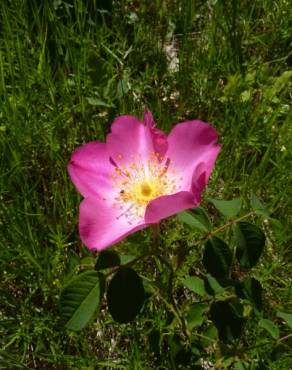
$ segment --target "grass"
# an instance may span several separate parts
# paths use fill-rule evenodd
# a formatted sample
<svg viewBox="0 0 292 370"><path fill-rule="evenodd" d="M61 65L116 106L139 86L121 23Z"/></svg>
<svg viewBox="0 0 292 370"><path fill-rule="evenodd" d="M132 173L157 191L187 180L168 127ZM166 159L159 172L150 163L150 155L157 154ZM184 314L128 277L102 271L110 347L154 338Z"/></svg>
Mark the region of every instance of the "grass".
<svg viewBox="0 0 292 370"><path fill-rule="evenodd" d="M142 116L145 105L151 109L159 127L167 131L177 122L195 117L213 123L219 133L222 151L206 194L227 200L241 195L246 205L252 191L256 193L266 204L276 221L263 223L270 242L263 263L256 273L265 289L270 312L291 310L291 286L289 256L291 249L290 215L291 153L291 48L292 20L289 1L193 1L189 0L141 2L126 1L53 1L3 0L0 5L1 28L0 43L0 142L1 148L0 175L0 292L0 368L15 369L66 369L123 368L127 369L174 368L166 354L158 366L143 337L150 333L145 322L122 326L113 323L107 314L90 328L76 334L68 332L58 325L58 298L69 268L70 257L73 250L83 257L89 253L81 246L76 226L80 199L67 176L66 166L73 150L82 143L96 139L103 141L115 116L126 113ZM179 240L180 226L172 221L166 221L168 251ZM118 247L134 254L142 235L138 234ZM164 312L161 308L159 318L154 315L157 305L149 308L153 328L159 328ZM252 362L266 357L268 349L261 348L248 353ZM286 355L270 365L275 369L289 369ZM177 59L177 67L169 68L170 61L165 49L166 45L170 47L172 63Z"/></svg>

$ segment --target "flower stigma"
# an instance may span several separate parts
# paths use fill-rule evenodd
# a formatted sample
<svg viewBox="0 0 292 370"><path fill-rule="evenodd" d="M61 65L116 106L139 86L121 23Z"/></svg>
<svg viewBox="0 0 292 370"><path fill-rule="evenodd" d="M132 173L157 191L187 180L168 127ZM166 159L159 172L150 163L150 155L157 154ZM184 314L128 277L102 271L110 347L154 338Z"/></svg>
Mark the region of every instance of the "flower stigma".
<svg viewBox="0 0 292 370"><path fill-rule="evenodd" d="M114 166L114 172L112 176L113 186L117 190L113 205L114 207L119 209L121 212L117 218L125 217L129 225L133 224L143 218L145 213L146 207L150 201L161 196L168 195L175 193L181 188L180 184L182 179L177 173L169 158L162 161L158 153L151 153L148 160L137 156L128 165L118 165L111 158L111 162Z"/></svg>
<svg viewBox="0 0 292 370"><path fill-rule="evenodd" d="M153 189L151 185L147 181L143 181L140 185L140 190L142 197L149 198L150 198L151 194L153 193Z"/></svg>

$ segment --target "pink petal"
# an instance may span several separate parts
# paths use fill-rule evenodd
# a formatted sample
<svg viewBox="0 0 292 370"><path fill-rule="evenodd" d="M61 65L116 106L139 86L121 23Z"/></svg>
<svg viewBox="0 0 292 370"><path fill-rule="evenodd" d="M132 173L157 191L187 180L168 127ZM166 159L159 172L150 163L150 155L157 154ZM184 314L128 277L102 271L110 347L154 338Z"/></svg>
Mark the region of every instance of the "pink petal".
<svg viewBox="0 0 292 370"><path fill-rule="evenodd" d="M75 150L68 165L68 171L73 182L78 190L84 197L93 196L102 198L107 197L112 190L112 185L110 176L113 169L113 167L110 163L105 143L95 142L91 142L82 146Z"/></svg>
<svg viewBox="0 0 292 370"><path fill-rule="evenodd" d="M150 128L154 128L156 126L152 113L147 109L145 109L144 116L144 122L145 126L149 127Z"/></svg>
<svg viewBox="0 0 292 370"><path fill-rule="evenodd" d="M138 219L132 224L128 223L125 217L120 217L120 211L107 202L96 198L85 198L80 205L79 226L79 230L80 236L84 244L90 249L102 250L124 239L126 236L144 228L148 225L144 224L144 220Z"/></svg>
<svg viewBox="0 0 292 370"><path fill-rule="evenodd" d="M186 209L192 208L197 205L196 201L193 195L189 192L185 191L182 191L175 194L164 196L159 197L151 201L147 206L145 214L145 223L148 224L157 223L163 219L171 216Z"/></svg>
<svg viewBox="0 0 292 370"><path fill-rule="evenodd" d="M155 127L155 123L151 112L147 110L146 110L144 114L144 122L145 126L149 128L152 139L153 146L155 153L159 153L159 160L162 161L164 156L167 151L168 145L167 139L167 135L163 133L163 132Z"/></svg>
<svg viewBox="0 0 292 370"><path fill-rule="evenodd" d="M153 145L150 133L148 128L134 116L125 115L117 118L113 123L111 129L111 133L107 137L107 145L110 155L118 165L128 164L140 159L144 160L148 160L150 154L153 153Z"/></svg>
<svg viewBox="0 0 292 370"><path fill-rule="evenodd" d="M170 133L168 137L168 149L166 156L170 158L172 164L179 172L183 179L182 184L182 189L185 190L190 191L195 189L196 178L200 177L203 172L205 173L204 181L201 178L199 188L201 192L206 184L214 166L217 157L220 150L220 146L217 142L217 134L214 128L208 124L197 120L195 121L188 121L176 125ZM202 165L204 169L202 172ZM204 186L201 185L204 182Z"/></svg>
<svg viewBox="0 0 292 370"><path fill-rule="evenodd" d="M194 195L197 203L200 204L201 200L201 194L206 185L207 185L210 174L210 167L211 166L207 167L206 163L200 162L196 167L193 173L192 180L191 188L192 192Z"/></svg>

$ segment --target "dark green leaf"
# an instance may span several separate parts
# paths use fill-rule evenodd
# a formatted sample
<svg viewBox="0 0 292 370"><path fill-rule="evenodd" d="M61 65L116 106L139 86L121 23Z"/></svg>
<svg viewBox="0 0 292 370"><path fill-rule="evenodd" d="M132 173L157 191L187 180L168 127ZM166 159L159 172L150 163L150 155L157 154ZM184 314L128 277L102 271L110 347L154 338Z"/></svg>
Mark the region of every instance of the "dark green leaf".
<svg viewBox="0 0 292 370"><path fill-rule="evenodd" d="M149 344L150 350L152 353L159 354L160 352L160 331L156 329L153 329L150 333L148 337Z"/></svg>
<svg viewBox="0 0 292 370"><path fill-rule="evenodd" d="M114 276L110 282L107 293L107 298L109 310L111 314L115 321L122 323L126 323L132 321L142 308L144 302L145 294L143 284L141 278L137 274L132 268L123 268L122 266Z"/></svg>
<svg viewBox="0 0 292 370"><path fill-rule="evenodd" d="M262 310L262 287L259 281L253 278L247 278L247 279L242 282L241 282L235 286L235 290L238 297L240 298L249 300L258 310Z"/></svg>
<svg viewBox="0 0 292 370"><path fill-rule="evenodd" d="M115 251L111 250L106 250L99 253L98 258L95 267L96 270L100 270L113 267L120 265L120 258L118 254Z"/></svg>
<svg viewBox="0 0 292 370"><path fill-rule="evenodd" d="M236 249L236 256L239 262L242 266L246 268L250 268L254 266L258 261L263 251L265 243L265 236L263 232L255 225L247 222L240 222L233 227L234 233L237 248Z"/></svg>
<svg viewBox="0 0 292 370"><path fill-rule="evenodd" d="M169 354L172 359L172 361L175 365L174 369L183 369L188 368L190 363L194 364L200 354L199 353L195 348L191 348L184 343L179 336L176 334L169 338L169 345L170 349ZM194 365L193 364L192 369L196 369L198 368Z"/></svg>
<svg viewBox="0 0 292 370"><path fill-rule="evenodd" d="M253 209L257 214L267 217L269 217L269 213L266 207L253 192L251 195L251 205Z"/></svg>
<svg viewBox="0 0 292 370"><path fill-rule="evenodd" d="M198 207L195 209L183 212L177 215L177 217L180 221L185 223L191 227L191 228L195 228L199 230L204 232L208 232L212 230L212 226L209 219L207 215L202 207Z"/></svg>
<svg viewBox="0 0 292 370"><path fill-rule="evenodd" d="M102 277L95 270L90 270L80 274L69 282L61 293L60 302L60 310L61 318L66 328L76 331L82 330L92 318L99 306L102 297L103 285Z"/></svg>
<svg viewBox="0 0 292 370"><path fill-rule="evenodd" d="M271 356L271 360L273 361L277 361L285 355L287 351L287 347L282 343L278 343L280 344L275 345L272 351Z"/></svg>
<svg viewBox="0 0 292 370"><path fill-rule="evenodd" d="M182 280L182 284L195 293L201 296L206 296L206 293L203 280L197 277L191 276L191 277L189 276Z"/></svg>
<svg viewBox="0 0 292 370"><path fill-rule="evenodd" d="M277 310L277 315L280 319L281 318L286 321L286 322L291 329L292 329L292 313L286 313L278 311Z"/></svg>
<svg viewBox="0 0 292 370"><path fill-rule="evenodd" d="M216 278L223 278L228 276L232 261L232 254L228 245L222 240L216 237L214 237L209 239L205 245L203 257L203 264L207 271L209 273Z"/></svg>
<svg viewBox="0 0 292 370"><path fill-rule="evenodd" d="M278 339L279 337L279 330L277 326L270 320L266 319L261 319L258 324L258 325L266 330L274 339Z"/></svg>
<svg viewBox="0 0 292 370"><path fill-rule="evenodd" d="M260 360L257 365L256 370L269 370L271 369L269 365L268 367L264 360Z"/></svg>
<svg viewBox="0 0 292 370"><path fill-rule="evenodd" d="M210 198L208 198L208 202L209 200L216 208L221 214L228 218L231 218L237 215L240 211L242 205L242 201L240 198L236 198L232 200L227 201L223 200L218 200Z"/></svg>
<svg viewBox="0 0 292 370"><path fill-rule="evenodd" d="M219 339L225 342L229 342L237 338L241 335L243 328L244 320L239 313L236 305L223 301L214 302L211 306L210 313L211 319L214 323L218 331Z"/></svg>

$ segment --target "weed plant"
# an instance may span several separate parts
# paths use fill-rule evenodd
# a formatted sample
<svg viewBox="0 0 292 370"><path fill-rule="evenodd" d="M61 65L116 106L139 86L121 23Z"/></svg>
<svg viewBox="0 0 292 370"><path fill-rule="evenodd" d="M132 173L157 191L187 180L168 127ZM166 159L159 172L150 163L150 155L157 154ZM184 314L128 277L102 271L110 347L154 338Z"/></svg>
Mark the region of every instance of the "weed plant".
<svg viewBox="0 0 292 370"><path fill-rule="evenodd" d="M231 356L242 359L247 369L291 369L291 339L288 326L276 316L276 311L291 312L291 109L291 41L292 29L291 6L287 0L226 1L160 0L153 1L55 0L1 0L0 5L0 143L1 147L0 166L0 369L195 369L191 362L174 362L175 344L168 345L157 335L163 328L165 336L176 331L170 313L155 299L145 306L139 318L131 324L117 325L104 309L94 324L78 333L68 331L59 324L59 295L79 257L85 263L93 255L81 245L77 229L79 197L68 176L66 167L72 151L81 144L93 140L104 140L115 117L124 113L142 116L145 106L150 108L160 128L169 132L175 122L196 118L212 123L219 133L222 150L205 196L221 199L242 198L246 209L252 192L264 201L272 217L257 221L265 231L268 243L261 262L253 272L264 288L264 312L280 327L280 339L274 340L267 331L260 329L251 321L244 341ZM187 245L191 245L199 236L174 218L161 223L162 237L166 246L163 254L170 259L178 249L182 234ZM119 252L134 255L147 248L151 232L147 230L130 237L114 248ZM201 350L203 369L222 368L236 368L225 362L226 358L216 359L216 349ZM186 259L181 273L202 268L201 251L194 248L193 259ZM180 286L176 286L177 301L183 305L191 296ZM220 223L216 210L204 199L203 204L208 210L214 223ZM145 275L150 268L145 261L138 267Z"/></svg>

